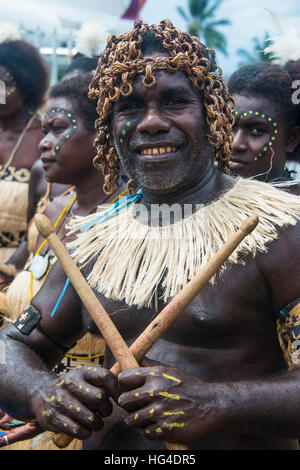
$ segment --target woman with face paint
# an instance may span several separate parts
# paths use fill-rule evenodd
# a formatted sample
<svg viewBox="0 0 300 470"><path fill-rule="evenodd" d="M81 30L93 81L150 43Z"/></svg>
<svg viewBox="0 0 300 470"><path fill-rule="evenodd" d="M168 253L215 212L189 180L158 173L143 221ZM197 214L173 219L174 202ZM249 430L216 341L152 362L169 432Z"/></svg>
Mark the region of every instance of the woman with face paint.
<svg viewBox="0 0 300 470"><path fill-rule="evenodd" d="M292 74L278 65L273 65L262 63L243 66L233 73L228 82L229 91L235 100L235 108L233 112L235 119L235 125L233 129L233 140L232 157L230 162L232 173L248 178L253 178L263 181L288 181L293 179L286 166L288 160L292 160L299 146L300 138L299 113L299 106L293 103L292 96L293 92L292 83L297 77L296 73ZM286 188L296 194L300 194L300 186L296 184ZM300 74L300 60L298 66Z"/></svg>
<svg viewBox="0 0 300 470"><path fill-rule="evenodd" d="M121 183L119 187L113 194L107 195L103 189L104 180L102 175L93 165L95 154L93 146L95 135L94 123L97 118L96 103L88 98L88 88L92 78L92 74L86 73L61 82L50 89L48 102L42 123L44 135L39 144L41 158L47 181L74 186L73 192L50 203L44 212L56 227L56 232L64 244L68 241L66 225L72 216L87 215L95 211L99 205L106 205L116 199L122 192L126 191L126 185ZM37 292L45 280L56 260L49 246L40 236L36 245L35 255L28 264L25 270L17 275L7 290L6 294L0 294L0 307L10 319L15 319L29 304L31 299ZM105 345L102 339L92 334L88 334L73 348L55 370L57 374L81 364L87 364L90 360L93 365L102 363ZM23 450L32 448L33 441L26 441L10 446L5 449ZM36 448L37 450L56 449L49 439L44 439ZM69 448L74 449L81 448L81 442L74 441ZM28 437L28 426L24 427L25 438ZM21 438L15 433L12 442ZM22 439L22 427L18 432Z"/></svg>
<svg viewBox="0 0 300 470"><path fill-rule="evenodd" d="M47 68L37 49L22 40L11 40L0 43L0 283L5 282L10 277L16 275L16 266L8 261L25 237L27 224L28 184L30 176L30 170L39 157L38 143L42 136L41 120L37 113L43 104L45 94L48 87L48 73Z"/></svg>

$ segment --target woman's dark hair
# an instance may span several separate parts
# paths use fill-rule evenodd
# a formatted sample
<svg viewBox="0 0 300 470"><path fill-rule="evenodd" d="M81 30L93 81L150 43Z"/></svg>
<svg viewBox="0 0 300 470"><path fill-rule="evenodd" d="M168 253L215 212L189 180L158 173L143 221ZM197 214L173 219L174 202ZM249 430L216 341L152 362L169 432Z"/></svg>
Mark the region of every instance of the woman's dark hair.
<svg viewBox="0 0 300 470"><path fill-rule="evenodd" d="M14 41L8 41L0 43L0 66L3 66L8 69L17 85L17 86L24 98L24 105L34 111L36 111L43 103L46 92L48 88L48 81L49 75L47 65L37 49L30 44L22 40L16 40Z"/></svg>
<svg viewBox="0 0 300 470"><path fill-rule="evenodd" d="M91 71L95 71L98 65L98 61L100 57L88 57L80 53L77 53L72 59L70 64L66 70L65 70L63 78L69 74L75 71L77 71L83 73Z"/></svg>
<svg viewBox="0 0 300 470"><path fill-rule="evenodd" d="M238 94L246 96L257 96L269 100L288 125L288 129L292 129L295 126L300 125L300 105L295 103L293 99L293 94L295 90L292 85L294 81L300 79L300 61L291 61L282 66L274 64L264 63L256 63L243 66L233 73L229 79L227 85L230 95ZM294 153L288 156L288 160L295 160L297 152L299 152L298 146Z"/></svg>
<svg viewBox="0 0 300 470"><path fill-rule="evenodd" d="M278 107L278 112L286 121L290 128L300 123L300 107L293 103L292 96L294 90L292 86L293 81L300 78L300 61L295 62L291 62L282 67L278 65L265 63L256 63L243 66L231 75L228 81L227 86L231 95L238 94L250 96L255 95L270 100L274 106Z"/></svg>
<svg viewBox="0 0 300 470"><path fill-rule="evenodd" d="M95 129L95 122L98 116L96 102L88 98L89 86L93 76L92 72L88 72L83 74L79 74L71 78L59 82L49 90L49 97L52 98L61 98L60 97L68 99L72 104L74 111L80 116L84 123L86 129L92 131Z"/></svg>

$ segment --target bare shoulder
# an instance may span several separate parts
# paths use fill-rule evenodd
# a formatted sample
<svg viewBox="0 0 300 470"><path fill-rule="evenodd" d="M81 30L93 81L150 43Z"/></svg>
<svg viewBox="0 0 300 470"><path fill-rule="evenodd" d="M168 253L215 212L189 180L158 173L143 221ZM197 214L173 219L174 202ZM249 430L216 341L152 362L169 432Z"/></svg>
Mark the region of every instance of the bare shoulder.
<svg viewBox="0 0 300 470"><path fill-rule="evenodd" d="M278 310L290 302L300 297L300 221L293 225L289 225L278 229L277 238L267 246L268 249L266 253L260 254L257 258L258 266L262 273L269 287L271 295L274 301L274 305Z"/></svg>
<svg viewBox="0 0 300 470"><path fill-rule="evenodd" d="M74 197L75 192L71 192L66 195L62 197L56 199L51 202L50 203L45 210L44 213L51 221L55 221L60 214L66 209L68 204Z"/></svg>

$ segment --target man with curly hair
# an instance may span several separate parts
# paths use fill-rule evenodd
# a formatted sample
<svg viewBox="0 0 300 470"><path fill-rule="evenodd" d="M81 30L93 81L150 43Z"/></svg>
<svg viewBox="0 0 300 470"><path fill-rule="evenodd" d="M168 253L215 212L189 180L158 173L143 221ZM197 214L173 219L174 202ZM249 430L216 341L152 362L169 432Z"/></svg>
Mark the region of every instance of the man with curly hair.
<svg viewBox="0 0 300 470"><path fill-rule="evenodd" d="M111 193L117 183L120 160L130 175L129 188L132 193L111 210L74 220L70 228L78 234L68 246L75 260L128 345L132 344L162 309L200 270L235 232L249 215L259 215L259 224L230 257L225 265L201 291L149 351L141 367L124 371L116 377L109 371L115 361L108 348L103 367L82 367L58 378L51 370L64 354L86 331L95 332L96 327L72 286L65 288L66 277L59 264L54 266L42 288L16 322L2 331L1 339L6 345L6 365L2 365L0 379L0 407L12 416L28 420L36 419L40 427L84 440L84 449L136 449L165 450L164 442L185 444L189 449L297 449L300 432L298 409L299 383L295 342L299 333L299 295L297 279L300 271L299 234L300 203L298 197L276 189L264 182L232 178L227 174L231 150L232 100L223 84L221 71L215 64L213 52L166 20L152 27L138 20L131 32L109 39L90 87L90 97L98 100L98 111L95 165L101 169L105 178L104 190Z"/></svg>

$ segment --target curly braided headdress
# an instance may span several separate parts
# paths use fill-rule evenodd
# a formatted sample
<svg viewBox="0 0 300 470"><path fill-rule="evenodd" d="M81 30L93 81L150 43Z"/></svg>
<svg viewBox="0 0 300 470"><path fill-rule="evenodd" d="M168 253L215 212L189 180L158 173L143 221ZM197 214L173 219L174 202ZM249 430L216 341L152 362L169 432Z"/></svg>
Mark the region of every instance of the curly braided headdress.
<svg viewBox="0 0 300 470"><path fill-rule="evenodd" d="M113 146L110 132L109 113L113 103L119 99L121 95L128 96L133 92L132 82L137 74L144 74L143 85L151 89L156 83L154 72L158 70L166 70L170 72L181 71L185 72L196 88L203 92L203 100L206 111L206 119L209 129L208 139L214 149L219 170L229 173L229 161L231 154L232 131L233 119L231 110L233 101L223 84L222 71L215 63L215 54L213 50L207 48L196 38L175 28L169 20L163 20L157 25L149 25L141 21L135 21L133 30L117 37L113 35L108 38L107 45L99 62L97 70L91 83L89 97L98 100L97 109L99 116L96 122L97 136L95 142L95 149L97 153L94 162L95 167L102 170L104 177L104 191L110 193L114 191L118 184L119 170L119 159ZM169 57L143 58L142 49L143 38L146 33L150 33L160 40L162 47L169 53Z"/></svg>

